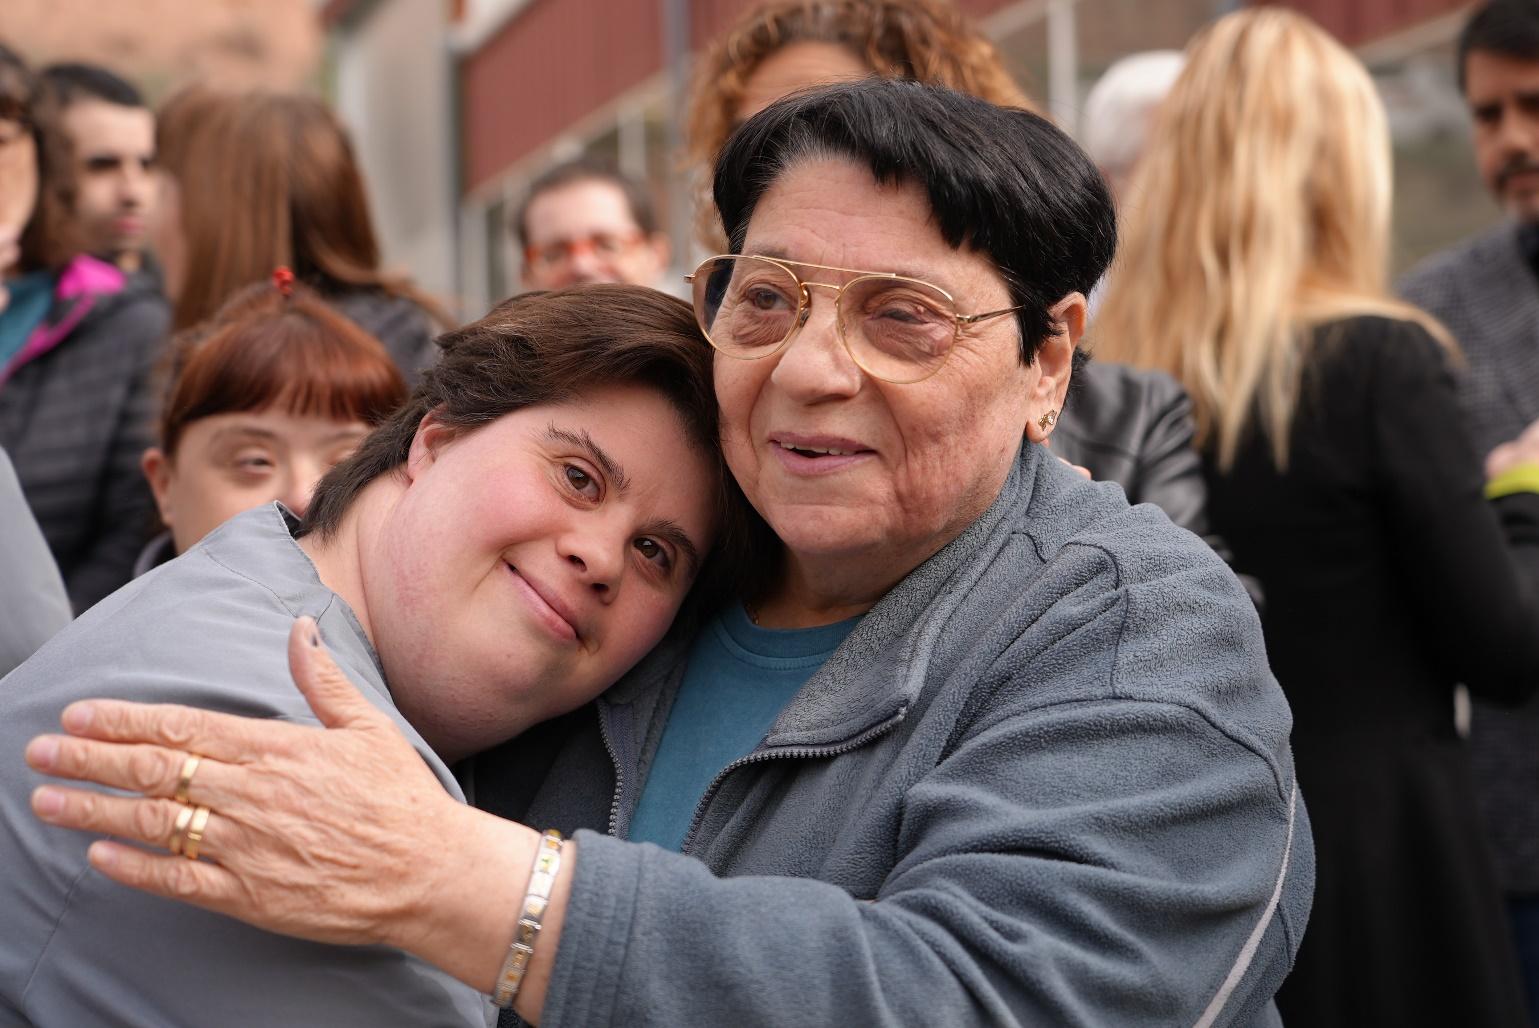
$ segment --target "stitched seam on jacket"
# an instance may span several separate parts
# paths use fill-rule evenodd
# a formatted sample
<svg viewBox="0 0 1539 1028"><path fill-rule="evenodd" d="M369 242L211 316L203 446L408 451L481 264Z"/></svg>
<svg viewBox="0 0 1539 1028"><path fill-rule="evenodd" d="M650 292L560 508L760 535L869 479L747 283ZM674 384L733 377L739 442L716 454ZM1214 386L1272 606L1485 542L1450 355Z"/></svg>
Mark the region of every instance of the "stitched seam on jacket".
<svg viewBox="0 0 1539 1028"><path fill-rule="evenodd" d="M981 713L989 708L994 698L1011 678L1001 675L987 691L969 697L963 706L962 711L941 752L943 760L950 755L976 724ZM1023 536L1029 541L1040 560L1042 556L1037 539L1028 530L1014 530L1009 536ZM1098 702L1102 699L1075 698L1047 703L1030 709L1045 709L1064 704L1082 702ZM1114 579L1113 592L1121 593L1121 569L1112 560L1111 567ZM1112 678L1116 663L1116 650L1114 646L1106 682L1107 690L1113 690ZM1117 636L1119 644L1126 625L1126 596L1119 595L1117 602L1124 607L1123 622L1119 626ZM1022 627L1009 645L1014 645L1036 624L1035 619ZM1066 545L1079 545L1106 554L1104 548L1091 544L1074 542ZM1068 636L1094 622L1093 621L1077 626ZM996 658L1009 649L1008 645Z"/></svg>
<svg viewBox="0 0 1539 1028"><path fill-rule="evenodd" d="M1262 915L1241 949L1219 989L1196 1023L1194 1028L1209 1028L1215 1021L1253 964L1270 922L1280 909L1280 902L1291 864L1291 853L1295 831L1298 793L1296 783L1290 795L1288 814L1288 829L1284 851L1272 894Z"/></svg>
<svg viewBox="0 0 1539 1028"><path fill-rule="evenodd" d="M64 918L68 912L80 884L92 869L88 860L73 880L50 930L47 938L37 957L18 998L21 1011L25 1016L27 994L31 987Z"/></svg>

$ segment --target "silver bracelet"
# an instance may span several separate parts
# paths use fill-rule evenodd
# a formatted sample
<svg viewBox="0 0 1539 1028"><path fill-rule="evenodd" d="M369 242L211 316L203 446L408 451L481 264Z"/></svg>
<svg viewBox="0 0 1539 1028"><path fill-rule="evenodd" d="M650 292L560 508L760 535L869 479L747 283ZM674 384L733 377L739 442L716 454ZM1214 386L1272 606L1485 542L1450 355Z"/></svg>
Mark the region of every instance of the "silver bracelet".
<svg viewBox="0 0 1539 1028"><path fill-rule="evenodd" d="M533 956L533 949L560 866L562 837L558 831L551 829L542 834L512 943L500 971L493 997L497 1007L507 1008L513 1005Z"/></svg>

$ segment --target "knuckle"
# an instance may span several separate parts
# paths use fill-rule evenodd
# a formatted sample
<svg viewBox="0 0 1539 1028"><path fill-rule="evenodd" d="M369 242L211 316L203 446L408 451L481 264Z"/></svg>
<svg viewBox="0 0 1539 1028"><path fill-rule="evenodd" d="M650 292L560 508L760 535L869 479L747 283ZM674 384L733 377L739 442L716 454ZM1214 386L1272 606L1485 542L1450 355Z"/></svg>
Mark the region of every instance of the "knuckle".
<svg viewBox="0 0 1539 1028"><path fill-rule="evenodd" d="M141 801L134 803L130 818L133 831L140 840L158 842L168 839L170 834L170 826L166 824L164 813L154 804Z"/></svg>
<svg viewBox="0 0 1539 1028"><path fill-rule="evenodd" d="M167 761L163 754L151 748L142 748L134 751L129 757L126 769L129 786L136 791L143 793L151 793L162 789L165 785L168 773Z"/></svg>
<svg viewBox="0 0 1539 1028"><path fill-rule="evenodd" d="M192 899L200 894L198 870L194 862L181 858L171 858L172 862L166 870L163 883L168 893L180 899Z"/></svg>
<svg viewBox="0 0 1539 1028"><path fill-rule="evenodd" d="M151 711L148 716L159 718L159 737L168 745L179 748L192 749L192 743L197 734L197 726L198 718L195 712L185 708L171 708L162 712Z"/></svg>
<svg viewBox="0 0 1539 1028"><path fill-rule="evenodd" d="M87 742L68 737L60 739L57 763L58 770L71 777L87 777L93 763L91 759L92 745Z"/></svg>
<svg viewBox="0 0 1539 1028"><path fill-rule="evenodd" d="M71 797L74 805L74 813L78 822L82 825L88 827L95 827L101 824L101 798L98 794L91 792L82 792Z"/></svg>

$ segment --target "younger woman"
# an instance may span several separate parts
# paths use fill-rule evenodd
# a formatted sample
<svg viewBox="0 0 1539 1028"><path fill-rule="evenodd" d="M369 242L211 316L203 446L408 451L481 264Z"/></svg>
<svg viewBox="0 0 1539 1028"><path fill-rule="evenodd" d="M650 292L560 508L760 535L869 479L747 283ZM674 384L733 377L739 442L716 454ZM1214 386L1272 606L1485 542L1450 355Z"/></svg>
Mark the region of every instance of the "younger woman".
<svg viewBox="0 0 1539 1028"><path fill-rule="evenodd" d="M136 575L184 550L236 513L277 500L303 518L316 482L406 399L404 380L380 343L279 269L272 285L254 286L237 295L210 321L185 332L173 343L169 381L159 421L159 444L144 451L142 464L167 531L152 542L141 556Z"/></svg>
<svg viewBox="0 0 1539 1028"><path fill-rule="evenodd" d="M69 701L95 694L177 701L284 722L315 723L283 657L294 618L307 614L358 685L411 742L403 762L432 775L437 798L466 799L448 766L593 698L659 642L697 580L711 578L709 556L729 506L707 349L684 302L638 287L592 287L514 299L445 340L444 355L412 397L323 482L304 524L274 505L240 514L162 568L129 584L65 630L10 676L0 694L0 752L20 752L24 739L52 725ZM288 939L122 888L87 868L85 837L37 822L27 807L35 777L10 760L0 772L0 886L0 1025L197 1024L375 1026L486 1025L486 997L399 950L380 946L325 946ZM219 834L237 824L200 806L181 817L180 853L217 853ZM182 766L190 788L201 790L221 777L212 760ZM305 852L316 836L296 824L292 845ZM380 855L401 850L389 831L380 832ZM395 864L392 875L429 871L428 863Z"/></svg>

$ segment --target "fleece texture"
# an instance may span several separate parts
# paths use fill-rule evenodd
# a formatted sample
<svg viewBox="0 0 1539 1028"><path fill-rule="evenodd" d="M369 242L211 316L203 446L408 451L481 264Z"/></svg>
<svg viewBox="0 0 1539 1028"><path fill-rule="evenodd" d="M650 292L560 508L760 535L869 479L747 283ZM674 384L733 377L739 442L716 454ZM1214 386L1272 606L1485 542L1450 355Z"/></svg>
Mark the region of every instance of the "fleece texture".
<svg viewBox="0 0 1539 1028"><path fill-rule="evenodd" d="M722 773L700 803L682 854L623 840L680 677L687 638L664 646L591 708L483 757L474 773L475 802L538 827L578 828L576 876L541 1025L849 1024L1218 1025L1276 1023L1271 997L1291 965L1307 920L1313 878L1312 845L1289 754L1290 711L1268 668L1256 613L1242 586L1211 550L1152 506L1129 507L1117 486L1088 482L1036 446L1026 446L990 510L885 596L783 712L758 748Z"/></svg>

